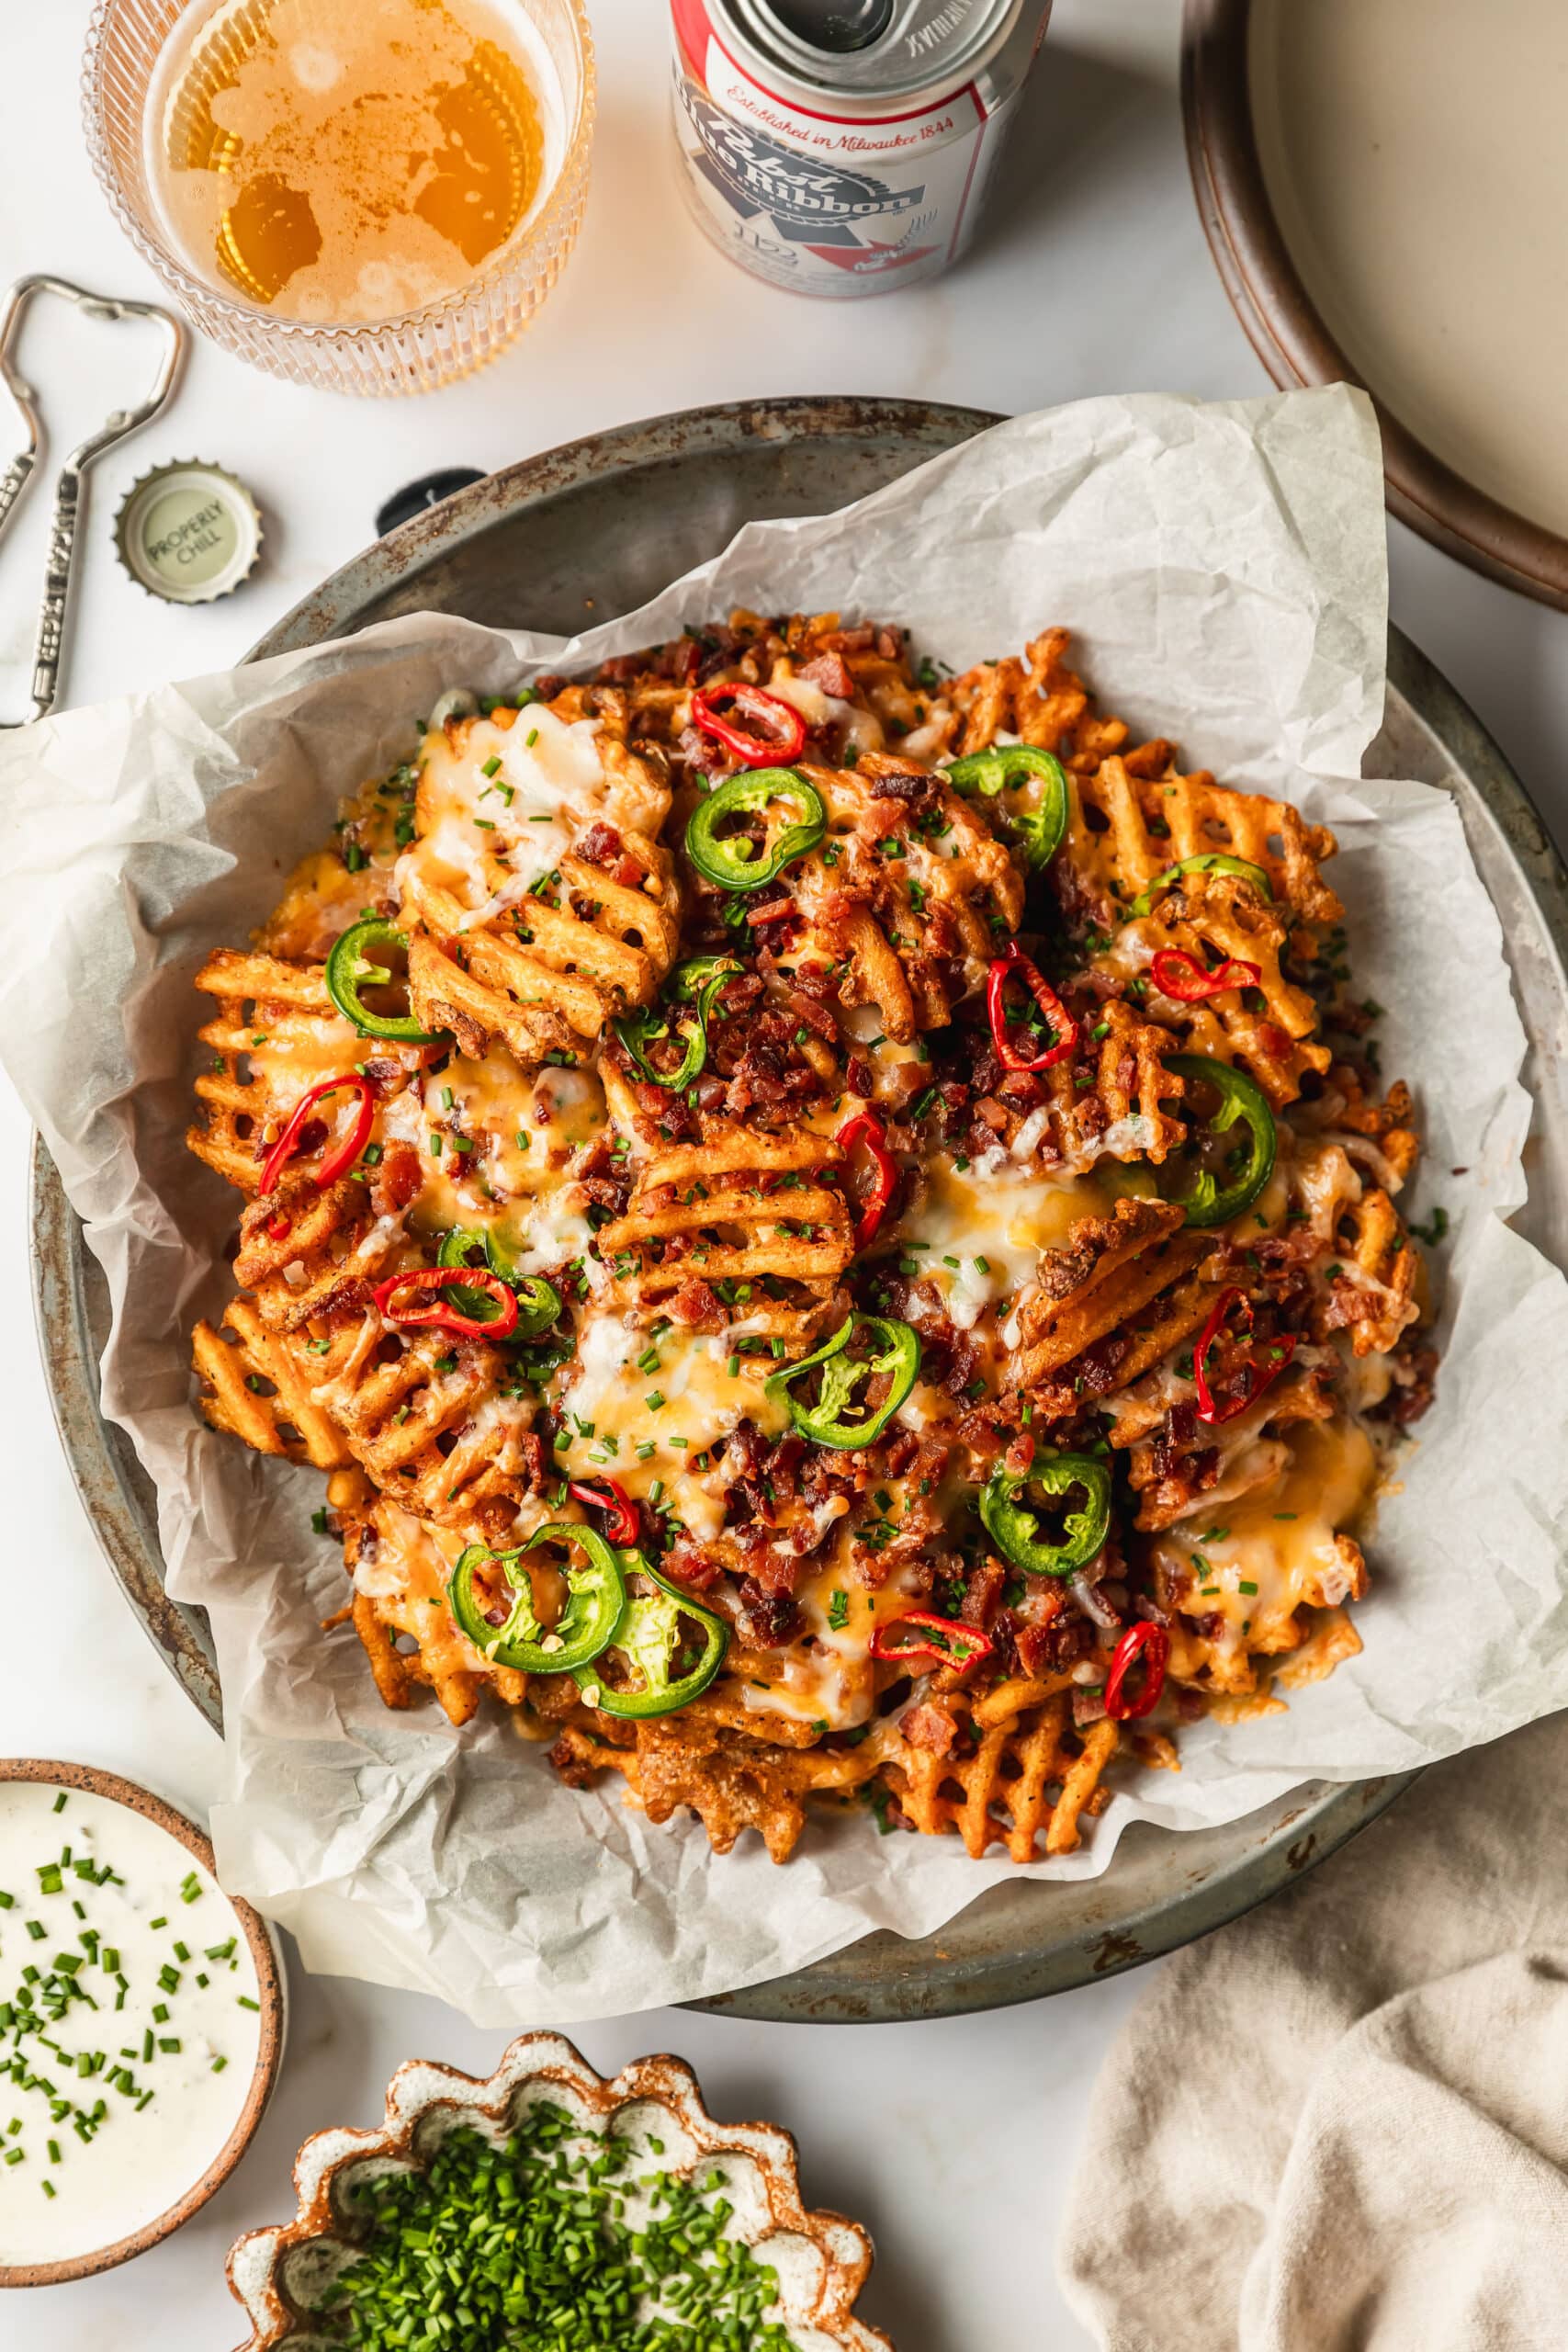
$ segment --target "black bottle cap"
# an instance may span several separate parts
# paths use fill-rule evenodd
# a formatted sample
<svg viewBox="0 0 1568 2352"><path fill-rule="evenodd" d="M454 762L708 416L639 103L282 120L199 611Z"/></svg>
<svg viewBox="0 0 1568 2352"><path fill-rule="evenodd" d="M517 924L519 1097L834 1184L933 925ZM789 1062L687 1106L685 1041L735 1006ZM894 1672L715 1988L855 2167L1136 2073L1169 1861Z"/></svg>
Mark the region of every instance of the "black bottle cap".
<svg viewBox="0 0 1568 2352"><path fill-rule="evenodd" d="M376 525L378 536L384 536L462 489L487 478L482 469L461 467L434 472L412 482L388 498L377 511Z"/></svg>

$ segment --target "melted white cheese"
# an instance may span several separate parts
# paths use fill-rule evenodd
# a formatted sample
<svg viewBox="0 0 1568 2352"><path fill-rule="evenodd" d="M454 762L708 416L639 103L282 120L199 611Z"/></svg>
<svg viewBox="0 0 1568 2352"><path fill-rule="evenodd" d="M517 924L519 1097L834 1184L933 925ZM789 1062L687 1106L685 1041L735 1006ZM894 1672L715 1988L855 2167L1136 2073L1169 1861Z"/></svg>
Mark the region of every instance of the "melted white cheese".
<svg viewBox="0 0 1568 2352"><path fill-rule="evenodd" d="M403 889L410 868L453 892L469 910L462 928L471 929L523 898L539 877L556 867L580 833L604 808L605 776L597 744L598 720L565 721L543 704L526 707L509 729L488 719L474 721L454 743L443 731L429 735L423 747L420 793L421 837L397 863L397 888Z"/></svg>

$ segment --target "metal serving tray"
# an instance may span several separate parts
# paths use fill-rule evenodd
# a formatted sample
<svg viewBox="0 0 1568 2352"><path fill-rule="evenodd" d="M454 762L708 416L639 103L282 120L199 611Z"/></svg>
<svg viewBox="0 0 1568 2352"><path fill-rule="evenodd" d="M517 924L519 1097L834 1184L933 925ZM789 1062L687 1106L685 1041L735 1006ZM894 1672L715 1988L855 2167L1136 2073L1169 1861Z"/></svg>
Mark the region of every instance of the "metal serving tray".
<svg viewBox="0 0 1568 2352"><path fill-rule="evenodd" d="M848 502L998 420L984 412L910 401L825 399L745 403L694 411L603 433L491 476L407 524L344 567L263 639L256 659L403 614L437 607L489 623L566 632L629 609L718 548L750 518L822 512ZM1025 1880L987 1893L934 1935L914 1943L880 1931L800 1973L702 2006L765 2019L862 2021L978 2011L1071 1988L1177 1948L1262 1901L1373 1820L1414 1775L1347 1785L1317 1783L1224 1828L1178 1835L1135 1824L1100 1879L1061 1884ZM1472 713L1408 639L1392 631L1387 719L1368 766L1450 789L1504 929L1530 1049L1526 1076L1537 1103L1523 1229L1561 1263L1568 1260L1568 876L1516 775ZM100 1415L97 1366L107 1328L104 1283L41 1142L32 1169L35 1301L51 1396L77 1487L121 1589L197 1705L219 1725L221 1700L204 1618L165 1595L152 1491L123 1434Z"/></svg>

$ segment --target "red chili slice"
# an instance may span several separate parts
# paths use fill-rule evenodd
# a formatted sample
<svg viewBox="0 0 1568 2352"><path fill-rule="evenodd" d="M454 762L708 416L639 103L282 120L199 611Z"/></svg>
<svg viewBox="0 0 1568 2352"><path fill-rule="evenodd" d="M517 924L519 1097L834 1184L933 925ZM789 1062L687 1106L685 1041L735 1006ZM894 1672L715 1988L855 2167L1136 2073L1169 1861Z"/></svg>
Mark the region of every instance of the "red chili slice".
<svg viewBox="0 0 1568 2352"><path fill-rule="evenodd" d="M1150 1621L1139 1621L1128 1627L1116 1645L1106 1681L1104 1702L1107 1715L1120 1721L1140 1719L1149 1714L1157 1703L1164 1687L1170 1649L1168 1631ZM1124 1702L1123 1694L1128 1675L1141 1656L1145 1668L1144 1687L1137 1696Z"/></svg>
<svg viewBox="0 0 1568 2352"><path fill-rule="evenodd" d="M569 1493L578 1500L612 1515L605 1530L606 1540L624 1548L637 1545L640 1530L637 1509L618 1482L606 1478L602 1487L585 1482L570 1482Z"/></svg>
<svg viewBox="0 0 1568 2352"><path fill-rule="evenodd" d="M389 1321L402 1326L437 1326L463 1336L492 1340L506 1338L516 1327L519 1313L516 1295L502 1277L488 1270L440 1266L405 1270L378 1283L372 1294L377 1309ZM461 1313L450 1300L437 1296L428 1306L392 1306L392 1297L400 1290L439 1291L446 1285L483 1291L495 1299L500 1311L493 1318L482 1322Z"/></svg>
<svg viewBox="0 0 1568 2352"><path fill-rule="evenodd" d="M880 1228L897 1181L897 1167L886 1147L886 1129L877 1113L867 1109L852 1115L839 1131L835 1140L848 1158L857 1141L864 1147L875 1171L875 1181L864 1199L854 1230L854 1246L857 1251L865 1249Z"/></svg>
<svg viewBox="0 0 1568 2352"><path fill-rule="evenodd" d="M1150 966L1156 983L1164 994L1180 1002L1200 1002L1230 989L1259 985L1262 967L1244 959L1227 958L1211 970L1196 956L1184 949L1168 948L1156 952Z"/></svg>
<svg viewBox="0 0 1568 2352"><path fill-rule="evenodd" d="M1217 1399L1213 1389L1208 1357L1222 1337L1229 1316L1238 1308L1245 1333L1250 1335L1255 1326L1255 1309L1242 1290L1235 1285L1224 1288L1205 1323L1194 1351L1194 1379L1198 1396L1197 1419L1210 1425L1219 1425L1236 1418L1271 1385L1292 1360L1299 1341L1294 1334L1280 1334L1269 1342L1273 1361L1260 1364L1256 1355L1248 1354L1239 1369L1247 1376L1245 1387L1235 1396Z"/></svg>
<svg viewBox="0 0 1568 2352"><path fill-rule="evenodd" d="M692 719L702 731L720 742L747 767L786 765L799 756L807 741L807 728L803 715L789 703L748 683L722 684L694 693L691 702ZM734 725L717 707L721 699L728 703L728 709L764 730L760 734Z"/></svg>
<svg viewBox="0 0 1568 2352"><path fill-rule="evenodd" d="M348 1089L357 1096L358 1109L346 1136L326 1154L313 1179L320 1189L327 1189L359 1156L368 1139L375 1117L375 1099L367 1080L355 1072L328 1078L308 1091L299 1100L265 1159L258 1190L262 1198L270 1194L283 1168L299 1148L299 1137L315 1103L338 1090Z"/></svg>
<svg viewBox="0 0 1568 2352"><path fill-rule="evenodd" d="M1012 1071L1040 1072L1065 1059L1077 1049L1080 1027L1033 963L1013 941L990 965L987 987L987 1005L993 1046L1002 1067ZM1010 1040L1005 992L1009 978L1017 977L1029 989L1055 1033L1054 1042L1032 1058L1022 1055Z"/></svg>
<svg viewBox="0 0 1568 2352"><path fill-rule="evenodd" d="M962 1674L977 1661L994 1654L995 1644L980 1630L927 1611L913 1611L878 1626L871 1643L871 1654L877 1659L900 1662L928 1657ZM913 1628L926 1638L902 1641L896 1638L904 1628Z"/></svg>

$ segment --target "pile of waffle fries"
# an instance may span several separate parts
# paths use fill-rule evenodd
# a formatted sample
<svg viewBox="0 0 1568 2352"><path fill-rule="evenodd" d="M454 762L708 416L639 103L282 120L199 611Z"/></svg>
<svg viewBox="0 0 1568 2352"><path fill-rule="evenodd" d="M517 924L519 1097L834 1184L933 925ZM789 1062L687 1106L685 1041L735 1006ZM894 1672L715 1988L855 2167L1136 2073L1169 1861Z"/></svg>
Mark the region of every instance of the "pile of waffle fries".
<svg viewBox="0 0 1568 2352"><path fill-rule="evenodd" d="M1407 1090L1378 1080L1374 1008L1354 1000L1327 833L1284 803L1229 789L1095 709L1055 628L1013 657L951 676L891 628L740 614L576 682L539 677L510 702L439 713L405 766L360 788L247 949L216 954L197 979L212 1002L190 1148L244 1196L231 1305L193 1337L202 1410L250 1446L328 1474L321 1526L344 1547L351 1623L389 1707L437 1703L457 1725L495 1703L574 1786L618 1782L655 1823L694 1811L720 1851L754 1828L778 1860L832 1807L1025 1860L1070 1850L1110 1797L1119 1752L1175 1769L1182 1722L1264 1712L1360 1646L1347 1610L1368 1588L1357 1539L1393 1442L1430 1399L1422 1265L1393 1202L1417 1155ZM623 1620L588 1668L566 1672L579 1601L577 1528L611 1545L629 1597L664 1595L660 1655ZM326 967L334 942L368 917L383 926L348 1009ZM780 863L780 821L816 808Z"/></svg>

